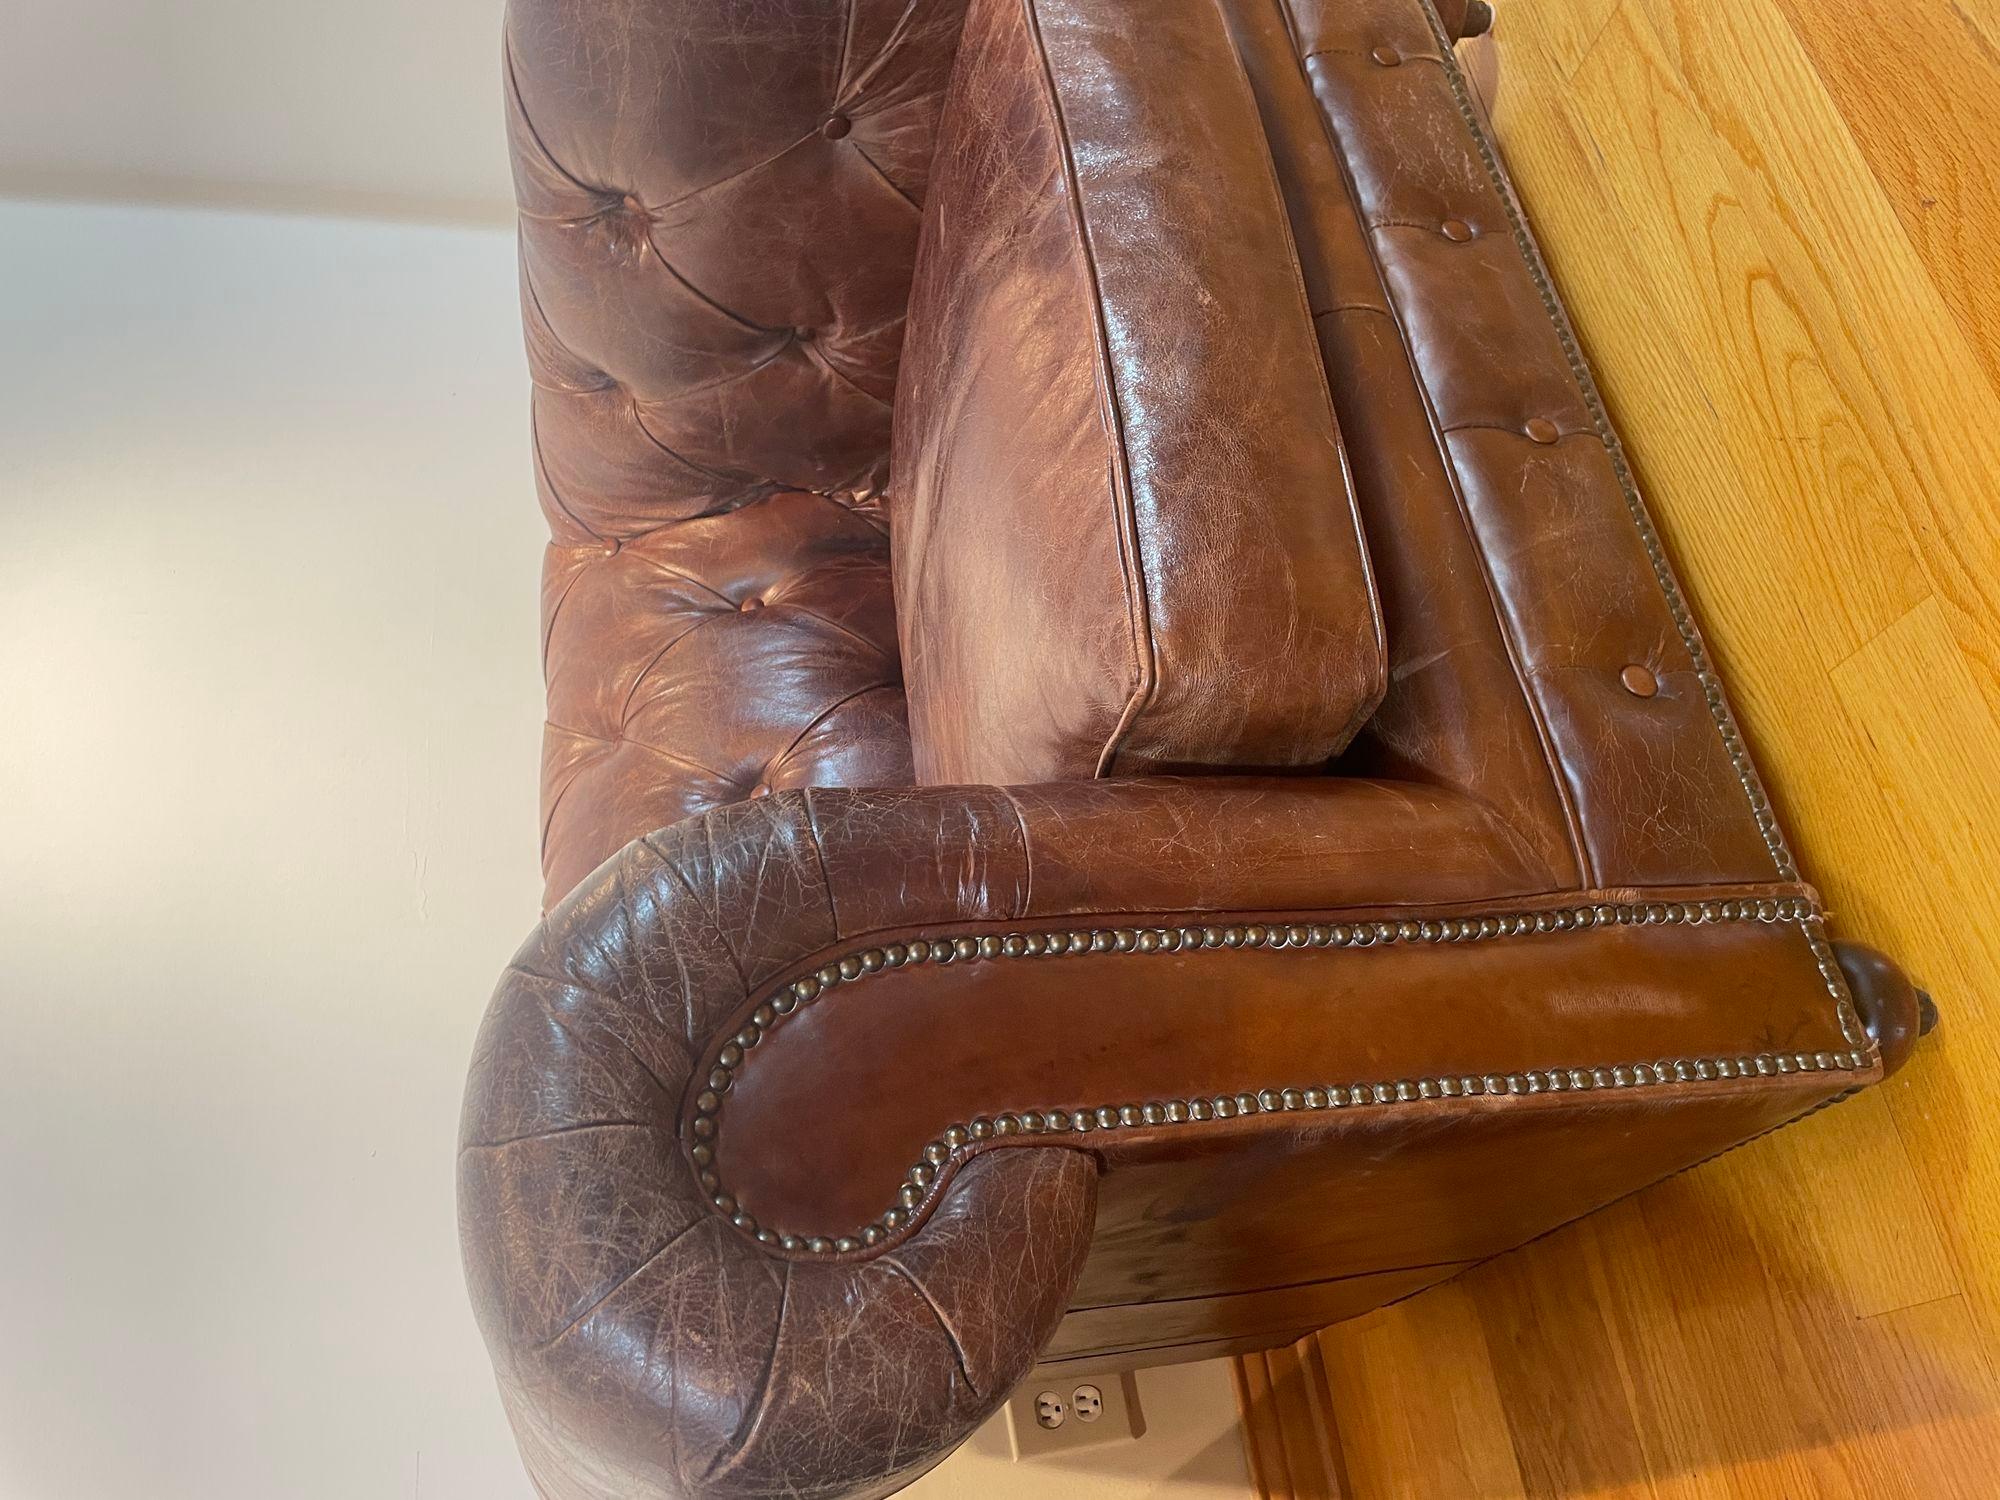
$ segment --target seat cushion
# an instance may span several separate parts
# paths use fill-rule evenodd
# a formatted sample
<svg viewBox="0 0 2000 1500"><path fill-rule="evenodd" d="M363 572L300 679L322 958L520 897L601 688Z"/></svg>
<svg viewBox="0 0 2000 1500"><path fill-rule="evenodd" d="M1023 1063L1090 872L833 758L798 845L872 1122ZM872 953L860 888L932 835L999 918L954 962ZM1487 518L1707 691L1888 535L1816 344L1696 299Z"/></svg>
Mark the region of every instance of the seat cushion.
<svg viewBox="0 0 2000 1500"><path fill-rule="evenodd" d="M1142 28L1122 0L973 0L947 99L918 257L894 421L890 503L896 600L916 770L920 781L1017 783L1153 772L1315 766L1337 753L1371 712L1385 688L1385 654L1370 567L1284 207L1245 72L1213 0L1149 0Z"/></svg>

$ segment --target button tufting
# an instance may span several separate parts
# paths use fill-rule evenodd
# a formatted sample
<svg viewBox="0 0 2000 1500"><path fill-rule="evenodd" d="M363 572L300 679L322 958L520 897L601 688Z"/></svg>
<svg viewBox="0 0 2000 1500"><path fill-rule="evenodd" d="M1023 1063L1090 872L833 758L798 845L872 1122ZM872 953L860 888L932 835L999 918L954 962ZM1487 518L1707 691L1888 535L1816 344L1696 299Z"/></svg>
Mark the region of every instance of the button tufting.
<svg viewBox="0 0 2000 1500"><path fill-rule="evenodd" d="M601 550L604 556L616 556L622 548L622 542L616 537L603 539Z"/></svg>
<svg viewBox="0 0 2000 1500"><path fill-rule="evenodd" d="M750 791L748 795L752 799L760 799L771 795L772 789L768 783L760 781Z"/></svg>
<svg viewBox="0 0 2000 1500"><path fill-rule="evenodd" d="M851 121L845 114L835 113L826 119L820 128L822 136L830 140L838 140L847 136L851 129Z"/></svg>
<svg viewBox="0 0 2000 1500"><path fill-rule="evenodd" d="M1654 673L1643 665L1633 664L1626 666L1621 673L1621 680L1626 689L1636 697L1651 698L1657 694L1660 685Z"/></svg>
<svg viewBox="0 0 2000 1500"><path fill-rule="evenodd" d="M815 336L815 331L810 328L801 326L793 329L792 334L794 341L801 344L811 342Z"/></svg>
<svg viewBox="0 0 2000 1500"><path fill-rule="evenodd" d="M742 600L739 606L740 613L748 613L758 611L764 607L765 602L761 597L751 596Z"/></svg>
<svg viewBox="0 0 2000 1500"><path fill-rule="evenodd" d="M1469 242L1474 236L1474 231L1470 225L1460 220L1453 219L1445 221L1440 227L1442 234L1448 239L1457 243Z"/></svg>
<svg viewBox="0 0 2000 1500"><path fill-rule="evenodd" d="M1536 417L1525 423L1525 434L1537 444L1548 445L1556 443L1561 435L1556 425L1546 418Z"/></svg>
<svg viewBox="0 0 2000 1500"><path fill-rule="evenodd" d="M1370 54L1373 61L1382 67L1391 67L1399 65L1403 59L1399 51L1392 46L1382 45L1374 48Z"/></svg>

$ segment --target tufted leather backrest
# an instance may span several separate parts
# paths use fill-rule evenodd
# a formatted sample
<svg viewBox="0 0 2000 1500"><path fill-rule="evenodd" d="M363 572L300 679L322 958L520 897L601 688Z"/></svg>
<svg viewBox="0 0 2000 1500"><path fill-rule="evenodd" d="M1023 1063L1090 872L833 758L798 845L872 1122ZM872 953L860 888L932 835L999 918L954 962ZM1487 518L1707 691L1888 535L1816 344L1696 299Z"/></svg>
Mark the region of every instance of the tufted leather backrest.
<svg viewBox="0 0 2000 1500"><path fill-rule="evenodd" d="M552 900L634 834L754 793L787 785L904 783L910 773L879 507L905 306L937 118L964 11L957 0L511 0L506 36L507 95L517 190L538 486L553 534L544 595L551 702L544 782L545 871Z"/></svg>

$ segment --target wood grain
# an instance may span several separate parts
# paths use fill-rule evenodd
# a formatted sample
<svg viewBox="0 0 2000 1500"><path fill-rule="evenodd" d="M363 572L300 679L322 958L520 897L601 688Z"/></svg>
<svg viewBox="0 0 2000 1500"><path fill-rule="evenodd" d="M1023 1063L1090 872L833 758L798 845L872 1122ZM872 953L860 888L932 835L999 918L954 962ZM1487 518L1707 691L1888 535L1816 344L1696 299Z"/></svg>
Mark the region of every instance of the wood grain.
<svg viewBox="0 0 2000 1500"><path fill-rule="evenodd" d="M2000 943L2000 579L2000 288L1990 249L2000 235L2000 0L1502 0L1482 88L1508 161L1810 877L1822 886L1841 933L1884 946L1936 994L1946 1019L1903 1074L1881 1089L1650 1190L1431 1291L1312 1338L1343 1470L1352 1497L1972 1497L2000 1492Z"/></svg>

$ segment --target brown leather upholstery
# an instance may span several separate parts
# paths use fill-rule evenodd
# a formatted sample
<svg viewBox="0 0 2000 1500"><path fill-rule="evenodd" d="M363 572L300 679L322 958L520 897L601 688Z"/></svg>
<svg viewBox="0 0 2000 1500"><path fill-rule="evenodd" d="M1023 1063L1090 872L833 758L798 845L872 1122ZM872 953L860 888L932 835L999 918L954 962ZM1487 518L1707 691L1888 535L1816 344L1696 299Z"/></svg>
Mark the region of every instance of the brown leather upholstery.
<svg viewBox="0 0 2000 1500"><path fill-rule="evenodd" d="M903 318L939 107L957 40L963 4L893 0L522 0L508 12L506 61L539 487L553 535L542 595L550 696L543 790L545 869L551 901L635 834L769 788L907 783L910 773L880 503Z"/></svg>
<svg viewBox="0 0 2000 1500"><path fill-rule="evenodd" d="M1199 232L1171 182L1118 183L1115 139L1158 148L1135 14L1101 0L977 0L945 157L932 161L964 8L872 0L512 0L508 50L540 484L549 519L548 915L500 984L473 1059L459 1168L467 1275L527 1465L547 1497L884 1495L938 1460L1036 1364L1136 1365L1265 1346L1403 1294L1878 1080L1907 1057L1929 1007L1882 955L1834 942L1780 830L1556 296L1449 49L1485 7L1398 0L1164 0L1154 46L1187 90L1189 175L1272 163L1319 352L1316 369L1270 308L1293 267L1234 219ZM1063 37L1097 188L1083 224L1101 264L1158 243L1235 314L1236 338L1134 274L1099 295L1141 309L1108 391L1200 391L1208 464L1175 454L1152 473L1304 485L1303 433L1344 441L1352 489L1313 481L1323 520L1362 521L1386 634L1387 692L1344 754L1301 775L1256 775L1268 745L1322 733L1343 690L1272 644L1260 601L1198 586L1264 728L1199 777L1095 779L1096 763L1012 785L915 786L890 573L935 616L921 635L984 629L966 595L925 591L982 540L963 503L991 474L935 459L960 437L995 449L973 362L1020 369L1023 322L1077 266L996 216L926 249L909 380L896 369L925 196L976 191L996 144L1038 175L1057 169L1046 125L974 88L981 49ZM1112 454L1089 402L1023 402L1016 463ZM953 244L1013 268L978 301L937 295ZM973 717L924 739L967 758L1016 752ZM1295 514L1301 495L1252 489L1217 527ZM901 511L909 452L928 486L918 547ZM1070 545L1102 567L1107 537L1075 515ZM1090 666L1088 637L1043 636L1036 649ZM1278 389L1243 390L1251 352L1268 353ZM890 401L916 445L890 468ZM948 673L919 690L923 727Z"/></svg>
<svg viewBox="0 0 2000 1500"><path fill-rule="evenodd" d="M1213 0L1151 0L1142 29L1119 0L1032 11L1015 0L974 0L950 94L921 250L895 424L893 513L899 625L919 781L1018 783L1181 768L1320 765L1342 750L1380 699L1385 675L1381 622L1291 236L1248 83Z"/></svg>
<svg viewBox="0 0 2000 1500"><path fill-rule="evenodd" d="M960 1175L937 1210L892 1253L862 1263L800 1262L772 1256L719 1212L676 1139L683 1099L699 1081L707 1039L793 963L839 938L838 903L819 877L801 794L786 794L685 823L629 848L578 891L517 956L480 1036L462 1130L461 1199L474 1304L499 1362L503 1394L537 1484L551 1500L622 1500L639 1494L879 1494L928 1467L1001 1402L1055 1328L1089 1240L1094 1168L1075 1152L1011 1153Z"/></svg>

